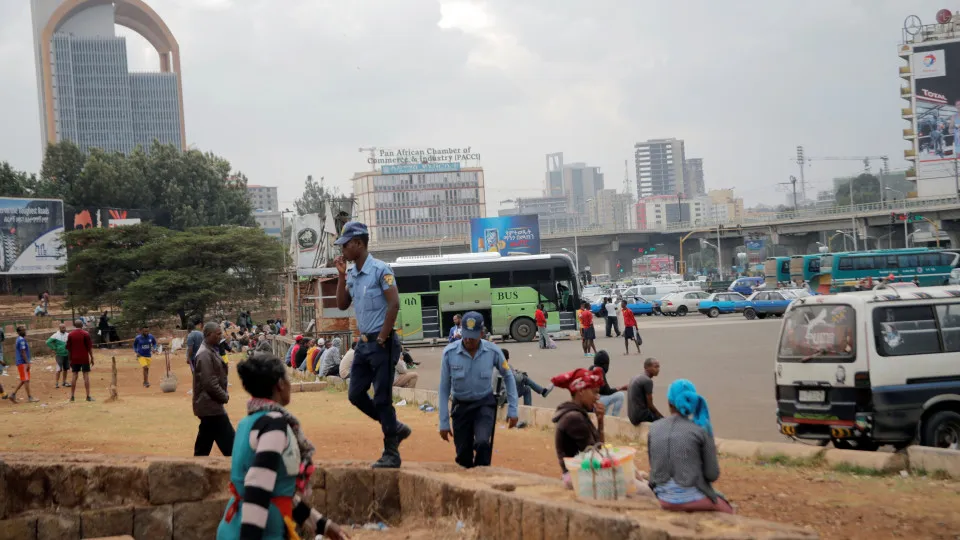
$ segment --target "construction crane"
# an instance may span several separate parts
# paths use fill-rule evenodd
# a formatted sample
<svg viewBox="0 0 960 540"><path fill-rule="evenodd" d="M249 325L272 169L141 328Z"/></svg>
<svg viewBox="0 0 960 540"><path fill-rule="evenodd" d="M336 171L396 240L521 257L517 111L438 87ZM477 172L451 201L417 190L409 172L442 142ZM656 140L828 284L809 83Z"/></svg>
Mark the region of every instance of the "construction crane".
<svg viewBox="0 0 960 540"><path fill-rule="evenodd" d="M864 167L864 172L869 172L871 168L871 161L880 159L883 163L881 174L889 174L889 160L888 156L834 156L814 157L806 156L804 150L804 146L797 146L797 155L796 162L800 169L800 188L801 200L806 200L805 181L805 169L808 164L813 161L859 161L863 163ZM881 199L883 197L881 189ZM851 202L853 200L851 195Z"/></svg>
<svg viewBox="0 0 960 540"><path fill-rule="evenodd" d="M362 147L357 151L361 152L368 152L370 156L371 171L376 171L376 153L377 147Z"/></svg>

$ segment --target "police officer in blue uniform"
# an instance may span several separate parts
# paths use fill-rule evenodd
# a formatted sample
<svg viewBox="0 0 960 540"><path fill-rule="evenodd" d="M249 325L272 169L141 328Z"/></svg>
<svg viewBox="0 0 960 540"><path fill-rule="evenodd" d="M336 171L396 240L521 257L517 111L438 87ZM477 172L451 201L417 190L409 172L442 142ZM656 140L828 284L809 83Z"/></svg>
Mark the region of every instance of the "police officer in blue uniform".
<svg viewBox="0 0 960 540"><path fill-rule="evenodd" d="M397 361L401 353L400 343L394 331L394 326L399 310L399 297L393 272L388 266L368 253L369 234L366 225L353 221L345 224L335 244L341 246L342 254L334 260L339 276L337 288L337 304L339 309L346 310L353 304L360 337L350 375L348 396L352 404L369 417L380 423L384 437L384 451L380 459L373 464L373 468L399 468L401 463L398 445L411 434L411 428L397 420L392 400L392 389ZM367 395L372 383L374 390L373 400ZM347 261L355 263L348 272Z"/></svg>
<svg viewBox="0 0 960 540"><path fill-rule="evenodd" d="M463 316L461 323L461 340L449 344L443 351L439 392L439 431L442 439L447 442L451 433L451 417L453 422L452 433L456 451L456 462L463 467L489 466L491 461L497 402L493 392L492 372L497 369L503 379L508 398L508 427L516 427L518 398L514 376L500 348L492 342L482 339L484 322L482 315L476 312L470 312ZM448 414L448 402L452 391L452 408Z"/></svg>

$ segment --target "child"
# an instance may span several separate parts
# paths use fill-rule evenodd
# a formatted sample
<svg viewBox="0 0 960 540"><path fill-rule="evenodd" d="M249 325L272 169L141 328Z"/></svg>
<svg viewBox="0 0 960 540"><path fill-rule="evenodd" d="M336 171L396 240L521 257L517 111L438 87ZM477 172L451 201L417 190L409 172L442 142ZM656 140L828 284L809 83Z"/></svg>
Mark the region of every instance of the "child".
<svg viewBox="0 0 960 540"><path fill-rule="evenodd" d="M635 316L627 306L627 300L621 300L621 313L622 311L625 326L623 335L625 342L625 355L629 355L629 346L631 339L635 343L638 354L640 354L642 341L640 337Z"/></svg>
<svg viewBox="0 0 960 540"><path fill-rule="evenodd" d="M30 369L32 361L28 343L25 337L27 332L23 326L18 326L16 329L18 336L15 346L16 358L16 362L20 383L13 392L9 396L10 401L17 403L16 394L21 387L25 387L28 397L28 402L38 402L39 400L33 397L30 390Z"/></svg>
<svg viewBox="0 0 960 540"><path fill-rule="evenodd" d="M581 306L581 310L579 314L579 321L581 326L582 346L585 357L591 357L595 355L597 351L594 343L595 337L595 330L593 326L593 315L589 303L584 301ZM588 351L593 350L593 355Z"/></svg>

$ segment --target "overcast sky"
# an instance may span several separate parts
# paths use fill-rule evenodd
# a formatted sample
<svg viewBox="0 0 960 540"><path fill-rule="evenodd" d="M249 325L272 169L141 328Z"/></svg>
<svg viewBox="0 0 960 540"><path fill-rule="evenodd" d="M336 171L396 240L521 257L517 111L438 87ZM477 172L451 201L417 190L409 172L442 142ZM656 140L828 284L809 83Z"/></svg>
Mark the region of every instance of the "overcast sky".
<svg viewBox="0 0 960 540"><path fill-rule="evenodd" d="M517 196L538 196L543 186L545 153L563 151L567 162L582 161L604 169L607 187L623 188L625 159L634 195L633 144L651 138L684 138L688 157L703 157L707 188L735 187L748 204L785 202L776 185L796 173L795 145L804 144L810 156L890 155L892 169L904 168L901 109L898 48L904 17L914 13L930 24L944 0L868 0L785 2L750 0L493 0L485 2L439 0L147 0L177 36L182 54L187 143L226 157L254 183L279 186L281 206L291 206L309 173L349 192L351 175L368 167L358 147L470 147L481 154L486 176L488 209L494 216L501 200ZM39 171L41 153L29 0L0 0L0 158L24 170ZM808 170L811 190L826 188L833 176L859 171L860 163L815 162ZM133 69L156 70L156 56L141 37L124 29Z"/></svg>

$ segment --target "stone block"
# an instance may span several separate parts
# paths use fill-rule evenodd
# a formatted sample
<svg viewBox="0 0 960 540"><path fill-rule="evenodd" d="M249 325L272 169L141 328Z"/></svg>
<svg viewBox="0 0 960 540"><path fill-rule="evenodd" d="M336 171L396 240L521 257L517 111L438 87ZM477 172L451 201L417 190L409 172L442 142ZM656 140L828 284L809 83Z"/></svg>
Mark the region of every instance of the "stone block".
<svg viewBox="0 0 960 540"><path fill-rule="evenodd" d="M205 468L196 462L184 461L164 461L151 462L147 469L149 492L149 501L151 505L157 505L201 500L206 496L209 490L209 482Z"/></svg>
<svg viewBox="0 0 960 540"><path fill-rule="evenodd" d="M475 500L477 504L477 512L478 518L475 522L480 538L499 538L500 524L499 510L501 497L497 492L486 490L478 490L475 494Z"/></svg>
<svg viewBox="0 0 960 540"><path fill-rule="evenodd" d="M33 509L46 508L50 499L50 482L48 476L47 466L30 463L19 463L7 470L6 479L7 492L17 496L11 496L7 499L6 512L9 517Z"/></svg>
<svg viewBox="0 0 960 540"><path fill-rule="evenodd" d="M525 422L530 425L532 425L534 421L534 411L532 407L528 406L520 405L518 408L518 420L521 422Z"/></svg>
<svg viewBox="0 0 960 540"><path fill-rule="evenodd" d="M173 526L173 505L160 505L162 506L142 507L138 507L134 509L134 522L133 535L136 540L172 540L174 531Z"/></svg>
<svg viewBox="0 0 960 540"><path fill-rule="evenodd" d="M764 443L760 443L755 456L762 458L768 458L773 456L780 455L795 459L811 459L815 458L823 453L825 449L817 446L797 443L785 443L768 442Z"/></svg>
<svg viewBox="0 0 960 540"><path fill-rule="evenodd" d="M518 526L522 524L522 499L513 496L505 495L500 495L499 512L499 535L496 537L502 540L521 540L521 527Z"/></svg>
<svg viewBox="0 0 960 540"><path fill-rule="evenodd" d="M121 536L99 537L101 538L89 539L90 540L135 540L132 536L126 535L121 535Z"/></svg>
<svg viewBox="0 0 960 540"><path fill-rule="evenodd" d="M845 465L879 471L898 471L906 468L906 460L902 454L882 452L867 452L855 450L848 450L830 449L825 451L824 456L828 465L832 466Z"/></svg>
<svg viewBox="0 0 960 540"><path fill-rule="evenodd" d="M147 471L141 467L131 466L98 465L87 471L87 481L82 506L86 508L100 508L113 506L148 505L149 489ZM198 485L186 486L197 490Z"/></svg>
<svg viewBox="0 0 960 540"><path fill-rule="evenodd" d="M317 466L312 476L311 477L311 481L314 489L325 489L326 470L320 466Z"/></svg>
<svg viewBox="0 0 960 540"><path fill-rule="evenodd" d="M439 403L439 395L437 391L426 390L420 389L414 389L414 401L418 403L429 403L435 406Z"/></svg>
<svg viewBox="0 0 960 540"><path fill-rule="evenodd" d="M301 392L317 392L325 390L328 386L328 382L324 381L320 381L316 382L308 382L302 383L301 388Z"/></svg>
<svg viewBox="0 0 960 540"><path fill-rule="evenodd" d="M746 458L754 458L757 454L760 444L755 442L737 440L717 439L716 443L718 451L721 454L735 457Z"/></svg>
<svg viewBox="0 0 960 540"><path fill-rule="evenodd" d="M444 507L442 514L456 517L465 521L475 522L477 519L477 508L475 504L475 490L471 488L460 486L453 484L447 484L442 494Z"/></svg>
<svg viewBox="0 0 960 540"><path fill-rule="evenodd" d="M92 469L81 464L69 464L65 466L51 466L48 476L51 482L51 495L54 503L60 506L70 508L77 508L83 506L86 501L86 495L88 487L91 481L89 477Z"/></svg>
<svg viewBox="0 0 960 540"><path fill-rule="evenodd" d="M521 533L522 540L553 540L544 536L544 513L542 504L538 501L525 498L522 503L520 527Z"/></svg>
<svg viewBox="0 0 960 540"><path fill-rule="evenodd" d="M545 503L540 506L543 513L543 538L546 540L567 540L569 539L580 540L575 537L569 535L569 522L570 506L565 506L557 504Z"/></svg>
<svg viewBox="0 0 960 540"><path fill-rule="evenodd" d="M38 520L36 516L23 516L4 520L0 520L0 540L19 540L36 538Z"/></svg>
<svg viewBox="0 0 960 540"><path fill-rule="evenodd" d="M173 505L173 537L179 540L208 540L216 537L216 530L225 511L229 498L216 498L190 502L177 503Z"/></svg>
<svg viewBox="0 0 960 540"><path fill-rule="evenodd" d="M637 528L637 524L629 519L600 512L590 511L586 508L581 507L569 510L569 524L568 533L569 537L579 540L603 540L615 538L630 538L632 531Z"/></svg>
<svg viewBox="0 0 960 540"><path fill-rule="evenodd" d="M552 419L555 413L555 409L536 407L534 413L534 423L537 428L552 428L554 425Z"/></svg>
<svg viewBox="0 0 960 540"><path fill-rule="evenodd" d="M133 534L133 507L116 507L110 508L87 510L80 513L82 538L94 538Z"/></svg>
<svg viewBox="0 0 960 540"><path fill-rule="evenodd" d="M0 521L7 517L9 501L9 497L12 492L7 486L7 473L9 466L2 460L0 460Z"/></svg>
<svg viewBox="0 0 960 540"><path fill-rule="evenodd" d="M324 489L313 488L307 502L310 506L325 515L329 514L327 504L327 495Z"/></svg>
<svg viewBox="0 0 960 540"><path fill-rule="evenodd" d="M399 486L399 470L392 470L383 469L373 471L374 475L374 497L376 514L380 520L389 522L400 517L401 511L401 506Z"/></svg>
<svg viewBox="0 0 960 540"><path fill-rule="evenodd" d="M374 473L373 469L349 468L331 468L326 470L326 489L327 505L332 519L341 523L352 521L363 523L373 516L374 506Z"/></svg>
<svg viewBox="0 0 960 540"><path fill-rule="evenodd" d="M79 513L67 511L48 511L38 515L37 528L37 540L80 540L81 536L81 521Z"/></svg>
<svg viewBox="0 0 960 540"><path fill-rule="evenodd" d="M908 447L907 452L911 471L924 471L928 473L934 473L938 471L942 471L954 479L960 479L960 451L929 447L917 446L915 445Z"/></svg>
<svg viewBox="0 0 960 540"><path fill-rule="evenodd" d="M395 394L399 400L407 400L407 403L412 405L416 400L416 394L415 389L411 388L394 388Z"/></svg>
<svg viewBox="0 0 960 540"><path fill-rule="evenodd" d="M447 484L431 476L427 473L402 471L398 481L401 504L401 511L404 518L434 517L439 514L448 515L452 513L454 509L446 502Z"/></svg>

